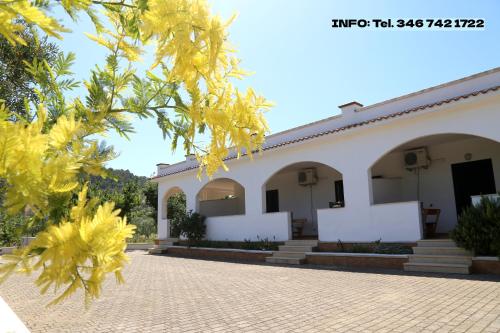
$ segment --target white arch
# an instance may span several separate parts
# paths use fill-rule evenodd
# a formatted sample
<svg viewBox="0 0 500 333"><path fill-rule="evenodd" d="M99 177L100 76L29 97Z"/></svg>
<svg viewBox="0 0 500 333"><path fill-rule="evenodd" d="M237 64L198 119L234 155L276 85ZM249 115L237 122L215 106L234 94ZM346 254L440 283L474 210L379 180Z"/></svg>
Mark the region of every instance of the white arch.
<svg viewBox="0 0 500 333"><path fill-rule="evenodd" d="M339 169L332 166L327 162L318 160L300 160L300 158L293 162L285 161L287 162L281 162L279 166L274 168L270 176L269 176L263 181L262 186L265 187L266 183L273 177L280 172L286 168L294 165L303 163L306 164L308 163L313 164L318 164L329 168L341 174L344 174Z"/></svg>
<svg viewBox="0 0 500 333"><path fill-rule="evenodd" d="M488 181L487 189L485 194L496 192L492 187L499 188L500 184L498 177L500 173L500 150L499 141L482 135L451 131L442 131L444 132L424 135L412 135L409 139L386 146L384 152L370 163L367 172L370 176L368 179L370 191L370 204L375 205L391 204L409 202L417 202L422 208L437 208L440 212L440 221L437 227L439 232L449 232L456 225L457 217L471 195L477 195L476 190L464 189L461 179L468 179L476 176L457 177L455 168L469 168L476 163L491 161L492 182ZM405 150L426 147L431 161L428 166L422 168L406 169L403 158ZM485 174L490 171L485 169Z"/></svg>
<svg viewBox="0 0 500 333"><path fill-rule="evenodd" d="M196 195L196 211L208 217L213 216L240 215L245 215L245 187L239 182L231 178L225 177L219 177L206 182L199 190Z"/></svg>
<svg viewBox="0 0 500 333"><path fill-rule="evenodd" d="M185 193L180 186L174 186L167 190L162 199L161 204L161 218L163 219L167 219L168 213L168 199L172 196L179 193Z"/></svg>
<svg viewBox="0 0 500 333"><path fill-rule="evenodd" d="M391 152L399 147L403 146L414 141L425 138L434 136L457 135L464 135L472 137L487 139L495 142L500 143L500 138L495 138L482 134L484 133L478 134L471 132L452 132L448 131L442 132L437 131L431 134L417 135L409 136L405 138L400 142L396 144L392 143L392 142L381 149L379 149L383 151L382 153L378 153L378 157L374 160L367 164L369 165L368 171L378 162L386 156Z"/></svg>

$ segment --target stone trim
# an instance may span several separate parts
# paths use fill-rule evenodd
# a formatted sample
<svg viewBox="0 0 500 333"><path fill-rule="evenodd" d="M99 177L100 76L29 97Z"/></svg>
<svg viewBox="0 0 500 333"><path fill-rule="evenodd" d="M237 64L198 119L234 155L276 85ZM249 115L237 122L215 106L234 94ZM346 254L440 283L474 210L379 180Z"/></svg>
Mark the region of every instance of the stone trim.
<svg viewBox="0 0 500 333"><path fill-rule="evenodd" d="M206 248L204 248L181 246L169 246L161 252L164 253L176 256L192 258L231 260L242 261L265 262L265 258L271 255L272 251L247 250L235 249Z"/></svg>
<svg viewBox="0 0 500 333"><path fill-rule="evenodd" d="M473 257L472 260L471 272L478 274L489 274L500 275L500 260L496 257Z"/></svg>
<svg viewBox="0 0 500 333"><path fill-rule="evenodd" d="M476 257L473 257L472 260L475 261L494 261L492 262L498 261L496 262L500 261L500 259L499 257L487 256L480 256Z"/></svg>
<svg viewBox="0 0 500 333"><path fill-rule="evenodd" d="M392 269L403 270L403 264L408 262L408 255L404 254L390 254L327 252L306 252L306 263L314 265L324 265L345 267L360 268ZM271 256L273 251L250 250L222 248L190 247L184 246L168 246L168 248L161 250L161 253L165 253L170 255L189 258L231 260L242 261L265 262L265 258ZM472 263L471 272L478 274L489 274L500 275L500 260L495 257L474 257Z"/></svg>
<svg viewBox="0 0 500 333"><path fill-rule="evenodd" d="M363 257L384 258L399 258L408 259L408 254L388 254L366 253L359 253L339 252L308 252L304 253L307 255L322 256L333 256L340 257L344 256L351 257Z"/></svg>
<svg viewBox="0 0 500 333"><path fill-rule="evenodd" d="M127 243L127 248L125 249L129 251L132 250L148 250L154 246L154 244L150 243Z"/></svg>

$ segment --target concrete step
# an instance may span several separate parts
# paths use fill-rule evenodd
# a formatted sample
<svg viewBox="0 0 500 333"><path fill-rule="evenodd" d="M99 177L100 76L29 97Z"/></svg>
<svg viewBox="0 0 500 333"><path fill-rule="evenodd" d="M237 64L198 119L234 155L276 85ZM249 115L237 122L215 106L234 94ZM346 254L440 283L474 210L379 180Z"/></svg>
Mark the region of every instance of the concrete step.
<svg viewBox="0 0 500 333"><path fill-rule="evenodd" d="M272 256L274 257L267 257L266 260L267 263L283 264L298 265L304 263L305 259L295 258L280 257L276 257Z"/></svg>
<svg viewBox="0 0 500 333"><path fill-rule="evenodd" d="M161 248L165 248L169 246L173 246L174 244L175 243L179 241L179 239L177 238L169 238L165 239L162 239L158 240L158 244L157 247Z"/></svg>
<svg viewBox="0 0 500 333"><path fill-rule="evenodd" d="M318 240L288 240L290 241L286 241L285 244L287 246L306 246L317 247L318 245Z"/></svg>
<svg viewBox="0 0 500 333"><path fill-rule="evenodd" d="M303 252L301 253L308 252L312 252L313 248L313 246L294 246L282 245L280 246L279 247L279 251L292 252Z"/></svg>
<svg viewBox="0 0 500 333"><path fill-rule="evenodd" d="M162 254L167 253L167 249L166 248L162 248L156 247L154 248L150 248L148 251L149 254Z"/></svg>
<svg viewBox="0 0 500 333"><path fill-rule="evenodd" d="M443 273L464 274L469 274L469 265L452 264L434 263L404 263L404 271L423 272Z"/></svg>
<svg viewBox="0 0 500 333"><path fill-rule="evenodd" d="M455 247L432 247L424 246L422 247L413 247L413 250L414 254L423 255L443 255L472 256L471 252L461 248Z"/></svg>
<svg viewBox="0 0 500 333"><path fill-rule="evenodd" d="M454 241L450 239L427 239L425 240L421 240L417 241L417 245L420 247L456 247L456 245Z"/></svg>
<svg viewBox="0 0 500 333"><path fill-rule="evenodd" d="M464 256L462 255L458 256L448 255L409 255L409 263L434 263L453 264L472 265L472 258L468 256Z"/></svg>
<svg viewBox="0 0 500 333"><path fill-rule="evenodd" d="M273 253L273 257L292 258L305 259L306 257L305 253L303 252L293 252L281 251L277 251Z"/></svg>

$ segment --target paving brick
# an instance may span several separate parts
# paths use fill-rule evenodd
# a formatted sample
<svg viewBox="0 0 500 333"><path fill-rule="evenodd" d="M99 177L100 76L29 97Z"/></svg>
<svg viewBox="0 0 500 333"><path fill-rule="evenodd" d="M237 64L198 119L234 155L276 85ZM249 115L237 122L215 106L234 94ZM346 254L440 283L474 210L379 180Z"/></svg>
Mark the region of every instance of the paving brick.
<svg viewBox="0 0 500 333"><path fill-rule="evenodd" d="M46 308L53 295L40 296L30 277L18 275L12 277L0 287L0 294L33 332L334 332L479 332L500 332L500 284L491 277L475 276L464 278L439 274L429 275L374 271L360 272L273 266L258 264L234 263L150 255L138 251L130 252L131 262L124 271L126 285L116 285L112 277L106 281L102 296L86 311L80 293L59 305Z"/></svg>

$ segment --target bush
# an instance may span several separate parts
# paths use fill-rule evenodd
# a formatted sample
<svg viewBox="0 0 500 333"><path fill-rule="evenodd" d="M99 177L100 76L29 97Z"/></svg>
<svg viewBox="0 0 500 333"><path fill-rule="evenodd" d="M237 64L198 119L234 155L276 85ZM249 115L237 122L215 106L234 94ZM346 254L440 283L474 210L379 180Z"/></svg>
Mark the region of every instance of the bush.
<svg viewBox="0 0 500 333"><path fill-rule="evenodd" d="M184 222L186 218L186 212L180 211L178 211L169 218L170 237L177 238L181 236L182 228Z"/></svg>
<svg viewBox="0 0 500 333"><path fill-rule="evenodd" d="M477 255L491 255L500 256L500 200L492 200L487 197L483 197L477 206L471 206L466 208L459 217L457 227L451 232L451 237L459 246L472 251Z"/></svg>
<svg viewBox="0 0 500 333"><path fill-rule="evenodd" d="M205 216L199 214L195 212L190 211L186 213L179 212L173 217L171 224L171 228L181 236L185 237L188 241L188 245L192 244L194 241L198 241L204 238L206 231Z"/></svg>
<svg viewBox="0 0 500 333"><path fill-rule="evenodd" d="M7 217L0 214L0 246L12 246L20 244L21 235L19 231L20 224L18 224L16 220Z"/></svg>
<svg viewBox="0 0 500 333"><path fill-rule="evenodd" d="M21 236L26 235L30 236L32 234L30 226L31 226L30 220L21 214L11 216L0 210L0 247L5 246L17 246L21 244Z"/></svg>
<svg viewBox="0 0 500 333"><path fill-rule="evenodd" d="M182 213L180 214L185 214L186 210L186 198L185 193L182 192L175 194L168 198L167 205L167 218L170 219L174 218L177 214Z"/></svg>

